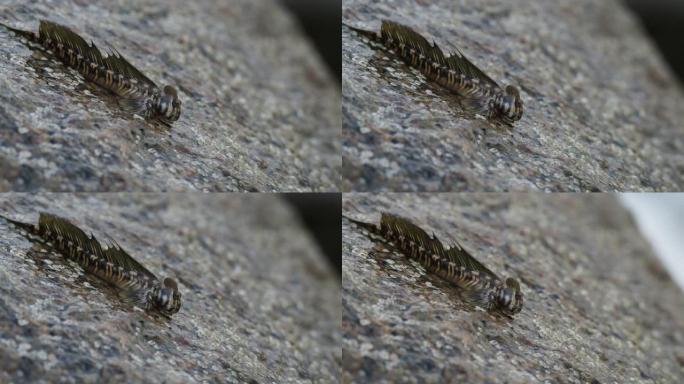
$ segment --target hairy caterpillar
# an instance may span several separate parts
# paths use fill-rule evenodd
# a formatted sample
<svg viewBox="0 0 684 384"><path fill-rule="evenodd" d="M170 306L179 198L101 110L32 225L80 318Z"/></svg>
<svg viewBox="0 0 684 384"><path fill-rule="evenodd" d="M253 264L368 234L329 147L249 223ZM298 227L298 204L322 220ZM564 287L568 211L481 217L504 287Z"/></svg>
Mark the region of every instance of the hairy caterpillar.
<svg viewBox="0 0 684 384"><path fill-rule="evenodd" d="M476 66L458 50L447 57L435 43L430 44L425 38L408 27L391 21L383 20L379 34L345 25L352 30L386 47L400 57L406 64L419 70L430 80L435 82L464 98L468 106L491 119L500 119L508 124L512 123L521 119L523 112L523 103L517 88L510 85L503 88Z"/></svg>
<svg viewBox="0 0 684 384"><path fill-rule="evenodd" d="M181 111L181 104L175 88L168 85L161 89L151 80L139 71L115 50L104 56L92 42L88 44L83 38L66 27L46 20L41 20L38 33L20 30L1 24L6 28L31 42L39 45L45 50L53 55L68 67L75 69L87 80L92 82L120 97L121 103L125 109L151 120L157 120L168 126L179 118Z"/></svg>
<svg viewBox="0 0 684 384"><path fill-rule="evenodd" d="M512 315L521 311L523 304L523 296L518 282L512 278L508 278L504 281L478 261L458 244L450 248L446 248L434 235L430 236L423 230L406 219L392 214L382 213L379 226L347 218L351 222L367 231L371 239L385 243L398 250L408 257L416 260L424 266L426 270L462 288L468 292L467 297L471 299L478 305L492 311L499 311L507 315Z"/></svg>
<svg viewBox="0 0 684 384"><path fill-rule="evenodd" d="M63 256L76 262L87 272L120 289L137 305L147 310L155 310L165 315L169 316L179 311L181 304L181 296L175 280L166 277L162 282L152 273L136 261L117 244L109 244L107 248L102 248L99 242L92 234L88 236L80 229L65 219L46 213L40 213L38 224L34 225L20 222L1 216L5 220L20 229L29 240L34 240L48 247L57 251Z"/></svg>

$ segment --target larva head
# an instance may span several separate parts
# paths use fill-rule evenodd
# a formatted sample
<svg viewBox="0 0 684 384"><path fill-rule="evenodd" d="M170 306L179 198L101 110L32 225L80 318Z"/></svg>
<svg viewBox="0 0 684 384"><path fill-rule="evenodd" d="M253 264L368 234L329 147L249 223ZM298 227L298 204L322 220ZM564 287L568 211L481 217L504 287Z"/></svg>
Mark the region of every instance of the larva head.
<svg viewBox="0 0 684 384"><path fill-rule="evenodd" d="M505 282L505 287L500 289L496 298L497 302L497 307L504 313L510 315L518 313L522 310L523 302L523 296L518 281L512 278L508 278Z"/></svg>
<svg viewBox="0 0 684 384"><path fill-rule="evenodd" d="M496 112L498 116L508 123L512 123L521 119L524 110L523 103L518 90L516 87L510 85L505 88L505 93L497 98L495 104Z"/></svg>
<svg viewBox="0 0 684 384"><path fill-rule="evenodd" d="M168 277L163 280L163 286L158 289L153 298L153 306L162 313L170 316L178 312L181 305L181 296L176 281Z"/></svg>
<svg viewBox="0 0 684 384"><path fill-rule="evenodd" d="M168 85L163 88L161 95L155 101L154 105L156 116L163 122L169 124L179 119L181 111L181 103L178 97L176 89L173 87Z"/></svg>

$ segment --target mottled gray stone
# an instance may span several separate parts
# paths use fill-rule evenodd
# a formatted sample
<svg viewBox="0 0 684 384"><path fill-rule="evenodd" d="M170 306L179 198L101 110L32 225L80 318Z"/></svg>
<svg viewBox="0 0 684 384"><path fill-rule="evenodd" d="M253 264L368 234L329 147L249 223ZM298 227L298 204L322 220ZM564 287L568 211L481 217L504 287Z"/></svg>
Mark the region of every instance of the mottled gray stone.
<svg viewBox="0 0 684 384"><path fill-rule="evenodd" d="M104 50L109 43L156 83L177 85L184 110L171 129L160 129L122 112L113 99L98 89L83 88L84 80L77 73L30 50L3 27L0 33L0 190L85 191L176 191L197 190L222 191L337 191L341 174L339 89L291 16L276 1L146 0L87 1L7 0L0 5L1 22L27 30L37 30L40 18L66 25Z"/></svg>
<svg viewBox="0 0 684 384"><path fill-rule="evenodd" d="M103 240L111 237L156 275L177 277L183 298L182 308L169 320L156 318L123 302L101 281L87 276L79 266L28 241L4 221L0 221L0 383L46 382L84 383L107 382L192 383L196 382L299 383L337 382L341 358L339 320L341 316L339 284L314 243L287 204L274 196L261 195L193 194L44 194L39 195L3 194L0 198L0 213L28 222L36 222L39 211L44 210L66 217Z"/></svg>
<svg viewBox="0 0 684 384"><path fill-rule="evenodd" d="M526 190L571 191L618 191L684 190L684 130L681 121L684 98L680 86L632 14L617 0L600 1L586 0L571 1L489 0L383 1L347 0L343 2L343 22L357 27L377 31L383 18L408 25L449 52L457 47L500 84L514 84L520 87L525 105L525 116L511 128L496 126L484 120L465 115L451 96L440 88L426 82L424 77L388 54L372 48L355 33L343 27L343 189L357 191L497 191Z"/></svg>
<svg viewBox="0 0 684 384"><path fill-rule="evenodd" d="M404 215L446 243L458 241L478 259L500 276L511 276L520 279L525 301L523 310L512 319L495 317L481 310L466 307L458 298L459 290L426 273L420 265L395 252L380 249L347 220L343 221L343 382L427 383L678 383L684 375L684 296L664 271L627 212L612 195L464 194L350 194L343 196L344 215L376 223L382 210Z"/></svg>

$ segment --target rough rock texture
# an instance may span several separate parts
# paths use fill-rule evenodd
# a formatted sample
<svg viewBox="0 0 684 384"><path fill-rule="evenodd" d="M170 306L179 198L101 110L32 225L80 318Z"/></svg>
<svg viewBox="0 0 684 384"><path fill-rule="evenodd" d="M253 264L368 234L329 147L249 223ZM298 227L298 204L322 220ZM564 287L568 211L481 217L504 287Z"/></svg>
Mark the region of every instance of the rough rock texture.
<svg viewBox="0 0 684 384"><path fill-rule="evenodd" d="M308 42L298 30L296 23L276 1L251 1L122 0L95 2L78 0L40 1L6 0L0 4L0 22L28 30L36 30L41 18L67 25L102 48L112 45L158 85L176 85L183 105L182 117L169 129L158 128L122 112L112 97L97 88L86 88L80 75L27 48L17 37L0 27L0 190L85 191L175 191L198 190L225 191L299 191L338 190L341 170L339 89Z"/></svg>
<svg viewBox="0 0 684 384"><path fill-rule="evenodd" d="M571 2L514 0L415 1L411 0L376 1L344 0L342 22L361 28L377 31L383 18L409 25L449 53L457 47L500 84L514 84L520 87L526 108L524 116L513 128L496 126L480 118L464 115L456 100L439 87L427 83L424 77L388 54L370 47L365 40L347 28L343 28L343 189L357 191L487 191L533 190L565 191L616 190L622 191L679 190L684 189L684 130L681 121L684 94L657 51L633 17L619 1L580 0Z"/></svg>
<svg viewBox="0 0 684 384"><path fill-rule="evenodd" d="M357 219L378 222L381 210L406 216L447 243L456 239L477 258L499 275L519 278L525 297L524 309L512 319L497 318L481 310L464 307L455 288L425 273L423 267L399 254L381 250L347 220L343 221L343 382L446 383L678 383L684 375L684 296L663 270L629 215L611 195L590 195L446 194L424 195L392 194L375 196L352 194L344 196L343 214Z"/></svg>
<svg viewBox="0 0 684 384"><path fill-rule="evenodd" d="M274 196L236 195L166 194L22 195L0 194L0 213L26 221L35 221L41 209L66 217L103 240L110 236L156 275L177 277L183 298L181 310L169 320L156 318L118 299L115 292L99 280L86 276L79 266L28 241L0 219L0 383L44 382L113 383L135 382L166 383L218 382L283 383L337 382L341 358L339 321L341 316L339 283L325 263L315 245L286 204Z"/></svg>

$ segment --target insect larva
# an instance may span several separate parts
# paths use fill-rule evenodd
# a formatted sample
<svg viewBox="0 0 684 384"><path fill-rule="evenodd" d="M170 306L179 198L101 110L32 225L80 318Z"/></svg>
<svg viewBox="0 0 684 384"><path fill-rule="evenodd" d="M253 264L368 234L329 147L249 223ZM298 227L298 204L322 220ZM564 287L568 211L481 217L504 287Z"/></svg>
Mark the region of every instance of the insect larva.
<svg viewBox="0 0 684 384"><path fill-rule="evenodd" d="M424 266L426 270L466 290L469 298L473 299L477 304L491 311L499 311L509 316L522 311L523 297L518 281L512 278L508 278L504 281L478 261L458 244L450 248L445 248L442 244L434 235L430 236L422 229L404 218L392 214L382 213L379 226L347 218L351 222L367 231L372 240L383 242L396 249L408 257L416 260Z"/></svg>
<svg viewBox="0 0 684 384"><path fill-rule="evenodd" d="M161 89L151 80L126 60L116 49L104 56L92 42L89 44L80 36L67 27L41 19L38 33L16 29L0 23L4 27L33 43L37 44L67 66L77 70L85 79L94 83L120 97L120 102L125 109L149 119L156 120L168 125L177 120L181 112L181 104L175 88L168 85Z"/></svg>
<svg viewBox="0 0 684 384"><path fill-rule="evenodd" d="M474 109L492 119L500 119L509 124L521 119L523 112L523 103L517 88L510 85L503 88L495 81L476 66L458 50L447 57L435 43L430 44L426 39L409 27L383 19L380 34L345 25L352 30L384 46L403 60L406 64L419 70L430 80L435 82L464 98L468 105Z"/></svg>
<svg viewBox="0 0 684 384"><path fill-rule="evenodd" d="M104 249L93 235L88 236L80 229L65 219L46 213L40 213L38 225L33 225L12 220L3 216L0 217L20 229L29 240L37 241L62 254L65 258L75 261L87 272L120 289L139 306L148 310L155 310L169 316L179 311L181 304L181 295L174 279L168 278L161 281L152 273L136 261L116 243L111 243Z"/></svg>

